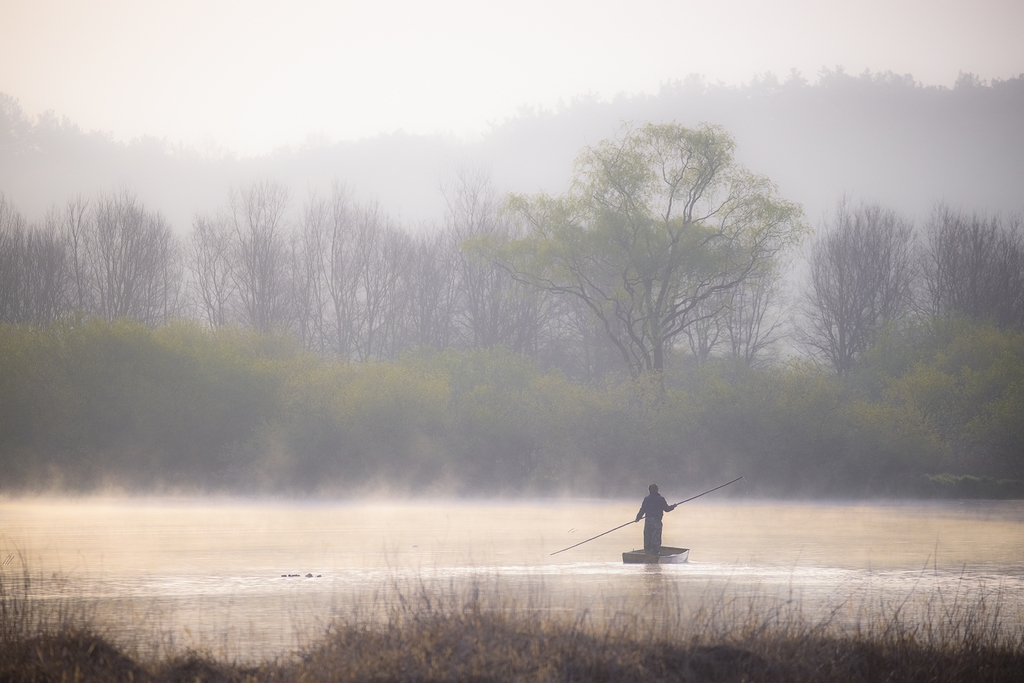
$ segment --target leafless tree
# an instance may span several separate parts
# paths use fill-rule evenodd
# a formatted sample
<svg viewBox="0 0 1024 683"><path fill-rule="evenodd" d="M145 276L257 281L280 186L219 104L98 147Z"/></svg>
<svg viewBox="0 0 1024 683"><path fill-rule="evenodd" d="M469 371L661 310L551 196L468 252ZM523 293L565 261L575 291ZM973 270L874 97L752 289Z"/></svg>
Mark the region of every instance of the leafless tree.
<svg viewBox="0 0 1024 683"><path fill-rule="evenodd" d="M329 321L326 315L329 303L326 262L329 258L328 203L313 195L305 206L303 218L297 237L292 240L292 260L293 273L291 278L295 325L300 340L305 348L324 354L332 350L333 336L325 329Z"/></svg>
<svg viewBox="0 0 1024 683"><path fill-rule="evenodd" d="M304 210L302 228L295 248L294 305L300 336L309 348L362 360L390 356L401 344L403 298L406 294L403 283L413 275L409 272L411 246L406 235L393 225L378 204L361 206L354 203L348 190L342 185L335 185L328 199L313 194Z"/></svg>
<svg viewBox="0 0 1024 683"><path fill-rule="evenodd" d="M290 316L288 276L289 272L286 215L289 199L287 190L281 185L269 181L256 183L230 194L228 222L232 237L231 264L232 282L237 292L238 314L242 323L262 333L287 328Z"/></svg>
<svg viewBox="0 0 1024 683"><path fill-rule="evenodd" d="M312 196L303 211L302 228L294 249L293 302L296 323L307 347L353 359L391 358L408 348L484 347L501 343L519 351L536 350L538 335L534 301L541 298L490 262L462 250L463 243L498 225L497 205L492 192L479 212L482 193L453 194L452 210L442 230L410 235L398 226L375 204L356 205L345 187L336 184L329 197Z"/></svg>
<svg viewBox="0 0 1024 683"><path fill-rule="evenodd" d="M72 311L84 313L92 307L91 294L88 279L88 266L85 246L91 226L91 220L89 210L89 202L80 195L67 201L62 208L53 207L47 212L46 222L50 229L61 236L67 261L67 304Z"/></svg>
<svg viewBox="0 0 1024 683"><path fill-rule="evenodd" d="M65 316L68 312L66 295L68 278L67 260L63 244L58 233L47 228L28 230L25 236L25 248L22 273L23 281L23 322L43 324L55 321Z"/></svg>
<svg viewBox="0 0 1024 683"><path fill-rule="evenodd" d="M58 319L65 311L65 282L66 274L64 250L58 234L48 229L30 226L0 193L0 321L22 324L45 323Z"/></svg>
<svg viewBox="0 0 1024 683"><path fill-rule="evenodd" d="M767 351L783 337L783 313L779 300L780 286L780 274L776 268L771 267L755 273L731 292L728 305L721 315L729 356L736 365L743 367L751 367L763 361Z"/></svg>
<svg viewBox="0 0 1024 683"><path fill-rule="evenodd" d="M609 340L602 322L596 317L585 303L574 297L552 298L550 303L559 307L551 309L551 314L543 329L548 332L540 358L546 364L560 368L566 375L588 384L601 384L608 375L621 371L621 361L618 350Z"/></svg>
<svg viewBox="0 0 1024 683"><path fill-rule="evenodd" d="M181 277L177 240L161 216L148 212L130 192L99 197L90 211L88 202L80 198L72 199L62 208L53 207L48 211L42 228L31 228L16 214L12 213L0 196L0 222L8 225L0 233L4 283L3 296L6 319L29 323L47 323L75 311L113 319L127 316L153 326L178 314Z"/></svg>
<svg viewBox="0 0 1024 683"><path fill-rule="evenodd" d="M357 360L394 357L403 349L416 344L412 311L427 294L421 288L420 277L424 268L443 268L443 262L423 264L416 251L419 244L396 226L377 204L357 205L344 185L335 184L329 197L312 195L304 210L302 228L295 250L294 302L297 325L307 347Z"/></svg>
<svg viewBox="0 0 1024 683"><path fill-rule="evenodd" d="M326 296L325 319L323 325L324 333L330 340L324 345L343 358L351 358L354 353L356 333L355 317L358 304L358 268L355 249L356 231L356 210L353 206L349 190L337 184L333 187L329 200L321 200L314 197L306 214L306 230L321 233L316 240L321 246L319 265L321 270Z"/></svg>
<svg viewBox="0 0 1024 683"><path fill-rule="evenodd" d="M892 211L873 204L863 204L853 207L844 199L839 202L833 217L823 225L810 254L808 278L802 310L803 316L802 340L813 353L824 358L840 376L849 372L860 355L871 346L882 326L901 318L911 307L913 224Z"/></svg>
<svg viewBox="0 0 1024 683"><path fill-rule="evenodd" d="M178 314L181 275L178 243L170 228L159 214L149 213L132 193L122 192L100 197L96 202L90 229L86 234L85 247L88 276L96 314L109 319L128 317L152 326Z"/></svg>
<svg viewBox="0 0 1024 683"><path fill-rule="evenodd" d="M1024 229L1020 217L1006 219L966 213L940 205L933 213L926 227L927 242L923 252L923 274L926 304L933 315L957 315L1014 329L1024 329Z"/></svg>
<svg viewBox="0 0 1024 683"><path fill-rule="evenodd" d="M335 184L328 199L314 194L305 206L300 241L300 260L304 291L298 298L299 315L314 347L348 358L366 360L378 351L376 343L380 334L386 293L378 290L376 278L381 277L386 281L396 279L394 269L381 261L381 231L386 220L378 207L362 207L355 205L347 188ZM322 339L313 341L318 334Z"/></svg>
<svg viewBox="0 0 1024 683"><path fill-rule="evenodd" d="M363 208L357 213L355 226L354 261L358 285L356 307L354 318L356 330L354 350L358 359L364 361L373 358L389 358L396 354L395 335L404 304L400 284L408 268L411 250L408 236L393 226L378 204L373 204Z"/></svg>
<svg viewBox="0 0 1024 683"><path fill-rule="evenodd" d="M457 301L458 271L461 255L457 244L450 233L443 231L420 235L413 239L407 283L408 308L407 312L408 328L408 346L442 349L452 345Z"/></svg>
<svg viewBox="0 0 1024 683"><path fill-rule="evenodd" d="M195 311L213 328L224 326L231 321L231 309L236 290L231 268L232 246L232 233L227 220L223 217L196 216L193 221L193 231L186 241L185 250L187 263L191 276L189 284L190 296Z"/></svg>
<svg viewBox="0 0 1024 683"><path fill-rule="evenodd" d="M22 312L22 303L20 299L22 287L22 275L25 234L27 227L24 217L0 193L0 320L11 323L21 322Z"/></svg>
<svg viewBox="0 0 1024 683"><path fill-rule="evenodd" d="M731 291L723 291L714 294L697 303L690 316L690 324L685 328L684 333L692 356L698 365L704 365L711 356L716 347L723 341L724 331L722 314L727 309Z"/></svg>
<svg viewBox="0 0 1024 683"><path fill-rule="evenodd" d="M537 354L539 338L552 298L549 294L528 286L519 281L506 269L472 249L463 248L458 263L461 328L465 337L464 344L474 348L489 348L500 344L516 352ZM465 247L481 240L504 241L512 237L515 226L501 216L498 196L490 182L488 174L479 170L460 169L442 190L446 200L446 229L457 243Z"/></svg>
<svg viewBox="0 0 1024 683"><path fill-rule="evenodd" d="M763 360L766 353L782 336L783 312L779 304L780 274L773 262L751 272L747 278L732 289L707 298L695 308L691 324L685 332L691 354L698 365L703 365L714 355L727 357L736 367L751 367Z"/></svg>

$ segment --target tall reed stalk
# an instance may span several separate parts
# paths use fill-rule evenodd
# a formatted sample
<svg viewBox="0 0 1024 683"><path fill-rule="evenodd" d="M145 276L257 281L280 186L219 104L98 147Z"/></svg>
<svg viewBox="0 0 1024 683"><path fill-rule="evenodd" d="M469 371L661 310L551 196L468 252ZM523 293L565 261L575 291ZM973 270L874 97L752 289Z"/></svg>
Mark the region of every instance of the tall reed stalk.
<svg viewBox="0 0 1024 683"><path fill-rule="evenodd" d="M0 567L0 683L31 681L273 682L292 683L319 681L578 681L583 682L730 681L1021 681L1024 670L1024 618L1018 596L980 590L963 582L952 594L910 595L897 602L879 600L845 601L824 612L798 598L755 594L740 598L708 593L691 602L670 591L638 604L605 604L597 599L590 609L563 609L539 595L517 595L500 577L468 584L445 582L391 583L379 589L371 602L324 625L321 635L295 652L260 662L239 663L188 650L138 657L131 654L141 650L110 636L60 582L45 587L23 560L15 572Z"/></svg>

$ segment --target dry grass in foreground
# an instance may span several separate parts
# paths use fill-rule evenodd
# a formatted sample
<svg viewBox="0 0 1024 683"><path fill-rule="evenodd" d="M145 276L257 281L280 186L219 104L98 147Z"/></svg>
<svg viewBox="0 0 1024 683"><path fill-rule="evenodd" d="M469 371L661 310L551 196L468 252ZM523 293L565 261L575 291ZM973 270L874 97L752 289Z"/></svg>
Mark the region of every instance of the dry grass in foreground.
<svg viewBox="0 0 1024 683"><path fill-rule="evenodd" d="M602 621L537 609L471 591L419 589L386 591L380 598L381 612L332 624L320 641L291 657L251 665L220 661L193 651L139 658L131 644L119 644L94 625L88 615L33 601L27 572L14 585L0 575L0 682L129 681L137 682L306 681L495 681L1024 681L1024 643L1019 615L1010 620L1017 632L1007 633L1007 617L983 599L966 604L958 598L952 606L933 605L935 619L925 626L903 620L899 606L877 617L840 627L830 622L809 623L796 605L768 608L725 601L684 615L667 605Z"/></svg>

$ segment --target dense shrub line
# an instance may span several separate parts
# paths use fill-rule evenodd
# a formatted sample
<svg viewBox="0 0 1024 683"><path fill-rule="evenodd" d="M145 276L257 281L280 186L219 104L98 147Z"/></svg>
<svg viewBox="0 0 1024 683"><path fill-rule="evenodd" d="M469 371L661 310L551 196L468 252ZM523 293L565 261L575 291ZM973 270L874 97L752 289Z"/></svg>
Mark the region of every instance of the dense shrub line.
<svg viewBox="0 0 1024 683"><path fill-rule="evenodd" d="M799 495L961 495L1002 497L1019 495L1024 439L1018 417L1024 413L1024 335L964 324L903 332L884 341L884 351L857 372L841 378L804 363L740 370L724 364L672 367L661 382L625 379L596 387L574 384L558 373L544 372L533 359L504 350L408 354L398 361L353 364L309 354L290 338L230 328L211 331L191 322L171 323L152 330L131 321L62 321L47 327L1 326L0 332L0 480L5 490L136 488L149 491L349 492L369 486L421 494L478 491L488 494L618 493L654 479L691 486L743 473L756 493ZM988 477L1003 483L973 484L962 477Z"/></svg>

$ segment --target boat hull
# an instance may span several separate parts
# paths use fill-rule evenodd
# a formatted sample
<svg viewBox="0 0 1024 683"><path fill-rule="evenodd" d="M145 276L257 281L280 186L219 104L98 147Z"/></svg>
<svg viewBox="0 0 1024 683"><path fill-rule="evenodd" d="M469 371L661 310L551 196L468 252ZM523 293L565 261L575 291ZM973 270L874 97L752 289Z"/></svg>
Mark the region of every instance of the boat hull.
<svg viewBox="0 0 1024 683"><path fill-rule="evenodd" d="M626 564L669 564L684 563L688 561L689 548L662 546L658 555L654 555L646 553L642 550L636 550L628 551L623 553L623 562Z"/></svg>

